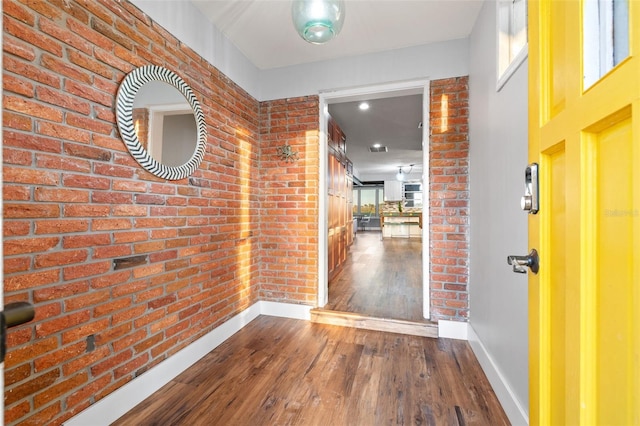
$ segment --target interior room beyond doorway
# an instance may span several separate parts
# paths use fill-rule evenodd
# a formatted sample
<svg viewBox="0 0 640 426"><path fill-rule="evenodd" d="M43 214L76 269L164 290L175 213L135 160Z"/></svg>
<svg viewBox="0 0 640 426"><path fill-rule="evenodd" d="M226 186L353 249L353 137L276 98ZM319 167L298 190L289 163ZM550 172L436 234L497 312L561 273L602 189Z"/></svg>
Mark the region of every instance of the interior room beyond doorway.
<svg viewBox="0 0 640 426"><path fill-rule="evenodd" d="M335 274L335 251L329 250L329 266L323 302L322 276L319 293L319 303L324 309L354 313L372 317L407 320L422 322L429 316L429 305L428 270L424 266L428 261L428 234L422 227L414 226L407 235L382 235L381 217L383 210L388 213L390 208L398 216L399 200L387 203L383 196L388 182L395 181L400 166L404 166L404 171L412 182L426 186L424 169L428 167L428 152L424 152L423 141L428 139L428 129L422 129L422 122L428 122L428 103L424 102L425 94L429 93L429 82L412 82L384 88L376 88L339 95L331 93L331 99L321 98L321 110L332 117L336 107L356 101L408 97L419 100L412 109L418 113L411 121L412 132L417 134L411 145L394 145L406 134L406 130L397 132L387 138L390 154L402 156L402 151L413 157L404 164L398 157L388 157L393 158L381 175L358 171L358 161L353 161L354 187L362 191L353 191L353 199L348 201L349 209L353 214L352 229L357 230L354 240L347 249L348 258ZM354 142L354 134L347 121L343 121L347 146L345 156L354 155L354 145L362 150L363 141ZM364 196L374 194L375 201L363 203L373 207L374 211L360 211L361 203L356 201L356 196ZM331 142L339 148L341 139L333 136L334 129L328 119L326 123L330 149L335 149ZM386 231L402 232L410 228L400 223L387 227ZM335 204L335 188L329 187L329 212ZM334 182L333 165L330 158L327 183ZM360 186L363 182L357 176L364 177L368 183L375 180L375 185ZM391 113L387 110L384 119L392 121ZM329 245L336 240L329 235ZM421 210L414 219L421 219ZM374 121L381 122L383 118L379 117ZM383 153L377 159L387 157ZM321 159L326 157L321 150ZM328 223L333 223L330 215ZM330 226L334 236L336 231ZM348 162L345 167L349 170Z"/></svg>

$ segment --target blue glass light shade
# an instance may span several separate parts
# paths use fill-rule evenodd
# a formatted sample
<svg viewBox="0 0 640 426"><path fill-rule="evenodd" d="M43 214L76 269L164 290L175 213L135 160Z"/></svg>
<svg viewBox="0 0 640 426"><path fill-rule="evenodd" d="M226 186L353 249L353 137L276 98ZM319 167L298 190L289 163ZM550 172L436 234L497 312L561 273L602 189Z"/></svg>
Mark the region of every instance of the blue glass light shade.
<svg viewBox="0 0 640 426"><path fill-rule="evenodd" d="M345 15L344 0L292 0L292 17L294 26L296 30L305 41L314 44L322 44L327 42L337 36L343 26Z"/></svg>

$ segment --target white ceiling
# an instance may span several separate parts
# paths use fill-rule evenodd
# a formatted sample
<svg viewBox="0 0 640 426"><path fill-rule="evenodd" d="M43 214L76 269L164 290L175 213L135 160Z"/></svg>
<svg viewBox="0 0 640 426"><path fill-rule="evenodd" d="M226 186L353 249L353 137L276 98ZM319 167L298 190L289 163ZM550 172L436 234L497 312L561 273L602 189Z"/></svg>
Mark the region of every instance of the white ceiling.
<svg viewBox="0 0 640 426"><path fill-rule="evenodd" d="M400 166L405 173L409 171L411 163L415 165L407 179L420 180L422 172L422 128L417 127L422 120L422 94L397 97L388 97L366 101L371 107L363 112L358 107L361 101L329 104L329 113L337 121L347 138L346 144L347 156L354 164L360 180L381 180L378 176L388 179L397 173ZM369 147L374 144L379 144L388 148L388 152L370 152Z"/></svg>
<svg viewBox="0 0 640 426"><path fill-rule="evenodd" d="M338 37L324 45L312 45L299 38L291 23L291 0L191 0L248 59L260 69L274 68L427 44L440 41L464 38L470 34L482 4L480 0L345 0L345 20L343 28Z"/></svg>
<svg viewBox="0 0 640 426"><path fill-rule="evenodd" d="M291 24L291 0L191 0L238 49L259 69L269 69L359 55L468 37L482 6L482 0L345 0L346 15L342 31L335 39L324 45L313 45L302 40ZM422 113L420 96L387 97L370 101L372 108L364 115L357 108L357 103L352 102L330 105L330 112L343 129L347 137L347 154L362 175L388 174L401 165L417 164L414 171L419 179L421 171L421 154L422 132L417 127ZM385 154L370 154L367 147L374 141L389 145L389 152Z"/></svg>

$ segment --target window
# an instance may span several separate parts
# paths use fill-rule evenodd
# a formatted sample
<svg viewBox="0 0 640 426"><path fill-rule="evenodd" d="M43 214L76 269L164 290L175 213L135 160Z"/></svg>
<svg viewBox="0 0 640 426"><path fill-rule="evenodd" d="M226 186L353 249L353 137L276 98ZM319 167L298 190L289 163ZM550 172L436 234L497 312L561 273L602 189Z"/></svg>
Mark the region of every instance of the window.
<svg viewBox="0 0 640 426"><path fill-rule="evenodd" d="M404 191L405 207L422 207L422 185L419 183L404 183Z"/></svg>
<svg viewBox="0 0 640 426"><path fill-rule="evenodd" d="M375 217L379 216L379 206L383 201L383 189L379 187L355 187L353 190L353 215L370 215Z"/></svg>
<svg viewBox="0 0 640 426"><path fill-rule="evenodd" d="M583 44L584 66L584 89L586 90L617 65L629 55L629 7L628 0L594 0L584 2L583 24L584 34Z"/></svg>
<svg viewBox="0 0 640 426"><path fill-rule="evenodd" d="M498 76L497 90L500 90L505 83L521 64L527 56L527 4L526 0L497 0L497 33L498 62L497 66Z"/></svg>

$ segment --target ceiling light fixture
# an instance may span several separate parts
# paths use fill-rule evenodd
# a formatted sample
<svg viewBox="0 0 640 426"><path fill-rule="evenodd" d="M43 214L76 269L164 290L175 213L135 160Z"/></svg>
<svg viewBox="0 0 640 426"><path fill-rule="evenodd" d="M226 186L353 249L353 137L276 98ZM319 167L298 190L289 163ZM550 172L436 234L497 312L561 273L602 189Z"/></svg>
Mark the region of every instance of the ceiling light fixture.
<svg viewBox="0 0 640 426"><path fill-rule="evenodd" d="M327 42L337 36L342 28L345 19L344 0L292 0L292 16L294 27L301 37L306 41L313 44L322 44Z"/></svg>
<svg viewBox="0 0 640 426"><path fill-rule="evenodd" d="M361 102L358 107L359 107L360 110L365 111L369 109L370 107L370 105L366 102Z"/></svg>
<svg viewBox="0 0 640 426"><path fill-rule="evenodd" d="M402 166L400 166L397 174L396 175L396 179L399 181L404 181L406 177L405 176L411 173L414 164L412 164L410 165L410 169L408 172L404 173L402 169Z"/></svg>

